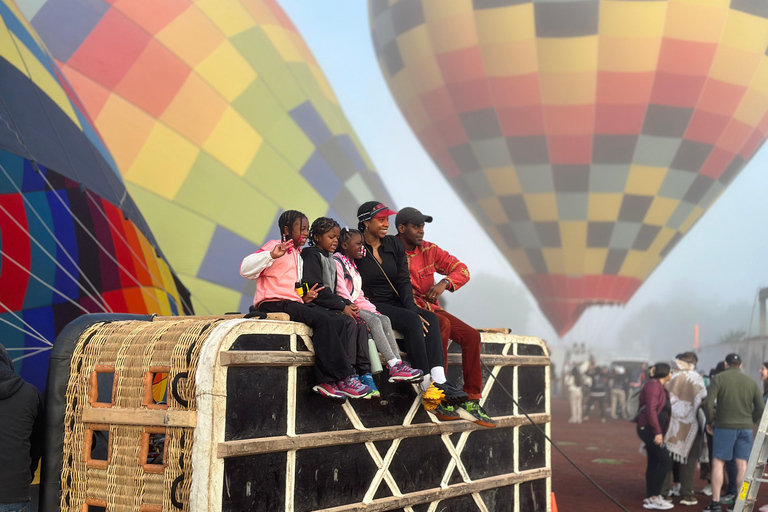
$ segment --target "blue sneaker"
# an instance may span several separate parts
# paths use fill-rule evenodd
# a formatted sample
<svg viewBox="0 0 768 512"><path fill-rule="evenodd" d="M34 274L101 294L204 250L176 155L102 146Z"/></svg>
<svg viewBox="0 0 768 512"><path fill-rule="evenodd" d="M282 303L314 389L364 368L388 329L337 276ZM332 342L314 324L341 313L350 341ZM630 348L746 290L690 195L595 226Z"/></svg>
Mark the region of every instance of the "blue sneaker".
<svg viewBox="0 0 768 512"><path fill-rule="evenodd" d="M367 399L374 398L380 398L381 395L375 384L371 373L367 373L358 377L360 382L366 386L368 386L371 390L365 398Z"/></svg>

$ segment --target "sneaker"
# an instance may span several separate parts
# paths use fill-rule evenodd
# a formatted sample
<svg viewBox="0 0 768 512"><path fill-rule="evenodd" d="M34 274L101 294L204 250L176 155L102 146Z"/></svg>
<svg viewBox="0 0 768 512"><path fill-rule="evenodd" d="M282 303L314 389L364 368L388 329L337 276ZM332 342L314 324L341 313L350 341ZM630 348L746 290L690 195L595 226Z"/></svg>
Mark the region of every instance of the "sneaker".
<svg viewBox="0 0 768 512"><path fill-rule="evenodd" d="M647 509L660 510L667 510L673 508L673 505L657 496L654 497L643 499L643 508Z"/></svg>
<svg viewBox="0 0 768 512"><path fill-rule="evenodd" d="M371 390L369 394L364 398L368 399L372 398L376 399L381 397L381 393L377 388L375 384L371 373L367 373L359 377L359 380L363 385L368 386Z"/></svg>
<svg viewBox="0 0 768 512"><path fill-rule="evenodd" d="M730 493L725 495L720 498L720 504L723 505L733 505L735 501L736 496Z"/></svg>
<svg viewBox="0 0 768 512"><path fill-rule="evenodd" d="M441 383L433 383L435 387L439 389L443 392L445 401L452 405L458 405L468 400L468 396L466 392L458 388L448 381Z"/></svg>
<svg viewBox="0 0 768 512"><path fill-rule="evenodd" d="M496 427L496 423L484 410L479 404L479 400L470 400L465 402L464 402L457 407L458 414L464 419L471 421L481 426L491 428Z"/></svg>
<svg viewBox="0 0 768 512"><path fill-rule="evenodd" d="M703 509L704 512L722 512L722 510L721 506L719 502L711 502L708 506Z"/></svg>
<svg viewBox="0 0 768 512"><path fill-rule="evenodd" d="M681 483L674 483L670 489L668 496L680 496L681 487Z"/></svg>
<svg viewBox="0 0 768 512"><path fill-rule="evenodd" d="M428 411L435 410L442 403L445 398L445 396L442 389L436 387L434 382L431 382L426 390L422 392L422 400L424 408Z"/></svg>
<svg viewBox="0 0 768 512"><path fill-rule="evenodd" d="M351 375L342 380L337 383L338 391L342 394L352 398L366 398L371 391L369 387L361 383L357 375Z"/></svg>
<svg viewBox="0 0 768 512"><path fill-rule="evenodd" d="M344 403L346 400L346 396L340 393L338 387L333 383L321 383L316 385L312 388L314 392L319 394L324 397L328 398L339 403Z"/></svg>
<svg viewBox="0 0 768 512"><path fill-rule="evenodd" d="M686 496L681 499L679 503L682 505L692 506L698 504L698 500L693 496Z"/></svg>
<svg viewBox="0 0 768 512"><path fill-rule="evenodd" d="M707 484L707 486L706 487L702 489L701 493L707 496L712 496L712 491L711 484Z"/></svg>
<svg viewBox="0 0 768 512"><path fill-rule="evenodd" d="M391 383L400 382L421 382L423 379L423 371L419 369L415 369L411 367L403 361L401 361L391 367L387 365L387 368L389 372L389 377L388 381Z"/></svg>
<svg viewBox="0 0 768 512"><path fill-rule="evenodd" d="M432 411L440 420L445 421L450 421L459 420L460 416L455 407L450 405L446 402L443 401Z"/></svg>

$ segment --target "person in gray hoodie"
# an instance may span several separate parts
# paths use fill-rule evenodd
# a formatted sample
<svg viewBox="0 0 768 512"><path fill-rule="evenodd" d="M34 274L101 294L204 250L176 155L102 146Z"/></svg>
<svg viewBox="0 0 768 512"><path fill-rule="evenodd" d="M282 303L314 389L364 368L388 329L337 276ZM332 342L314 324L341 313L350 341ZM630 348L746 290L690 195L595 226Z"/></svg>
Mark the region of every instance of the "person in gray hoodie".
<svg viewBox="0 0 768 512"><path fill-rule="evenodd" d="M43 419L43 403L41 395L35 386L26 382L14 372L13 364L4 346L0 343L0 512L28 512L30 508L30 486L39 462L42 449Z"/></svg>

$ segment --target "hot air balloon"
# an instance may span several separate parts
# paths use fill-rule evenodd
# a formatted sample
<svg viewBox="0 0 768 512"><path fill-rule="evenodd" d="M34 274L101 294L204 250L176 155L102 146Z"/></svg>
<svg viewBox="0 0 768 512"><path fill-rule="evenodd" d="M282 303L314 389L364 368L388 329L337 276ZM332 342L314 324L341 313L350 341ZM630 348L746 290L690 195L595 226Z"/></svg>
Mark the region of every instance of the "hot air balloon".
<svg viewBox="0 0 768 512"><path fill-rule="evenodd" d="M617 0L542 1L536 0L460 0L449 2L429 0L369 0L370 27L380 67L399 107L434 162L525 282L548 319L561 335L572 327L586 307L596 304L624 304L737 175L765 140L768 123L768 3L755 0L674 0L641 2Z"/></svg>
<svg viewBox="0 0 768 512"><path fill-rule="evenodd" d="M253 285L237 274L242 257L277 235L276 220L285 209L301 209L312 219L323 214L356 226L356 206L372 198L390 199L311 53L286 14L272 0L134 1L18 0L18 4L52 52L113 156L130 192L148 222L175 271L191 291L196 311L221 313L246 309L253 301Z"/></svg>
<svg viewBox="0 0 768 512"><path fill-rule="evenodd" d="M153 236L125 188L112 159L78 104L67 97L67 85L34 32L10 0L1 0L0 5L0 338L22 376L42 390L45 384L48 351L59 331L75 317L88 312L112 312L178 314L189 312L187 292L176 280L167 263L160 254Z"/></svg>

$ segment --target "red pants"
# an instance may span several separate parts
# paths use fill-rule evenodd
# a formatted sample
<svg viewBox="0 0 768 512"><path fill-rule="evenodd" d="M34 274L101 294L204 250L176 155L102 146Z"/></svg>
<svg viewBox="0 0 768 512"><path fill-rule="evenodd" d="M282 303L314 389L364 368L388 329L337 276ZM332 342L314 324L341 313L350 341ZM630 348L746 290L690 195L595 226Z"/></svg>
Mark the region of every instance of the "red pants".
<svg viewBox="0 0 768 512"><path fill-rule="evenodd" d="M433 311L438 317L446 364L448 360L447 350L450 340L456 343L461 347L464 384L463 388L472 400L482 398L482 369L480 361L481 343L481 336L479 332L459 319L443 310Z"/></svg>

